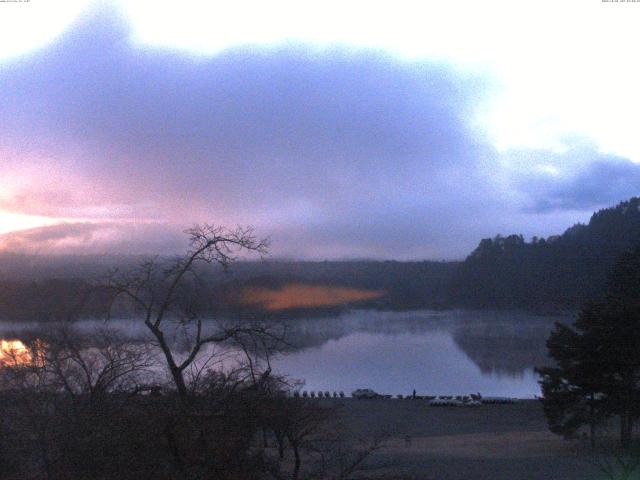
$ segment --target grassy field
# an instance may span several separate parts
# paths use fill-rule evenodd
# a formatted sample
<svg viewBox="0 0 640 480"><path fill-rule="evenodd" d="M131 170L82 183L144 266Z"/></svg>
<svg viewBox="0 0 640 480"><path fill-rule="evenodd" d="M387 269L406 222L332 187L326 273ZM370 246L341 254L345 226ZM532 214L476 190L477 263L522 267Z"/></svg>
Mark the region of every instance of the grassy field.
<svg viewBox="0 0 640 480"><path fill-rule="evenodd" d="M385 478L439 480L470 479L477 480L590 479L603 478L593 463L593 458L584 442L567 442L548 431L540 403L534 400L523 401L510 405L485 405L478 407L429 407L425 400L346 400L322 400L337 406L342 427L356 439L369 439L381 434L386 438L381 447L365 462L366 469L359 474L363 478Z"/></svg>

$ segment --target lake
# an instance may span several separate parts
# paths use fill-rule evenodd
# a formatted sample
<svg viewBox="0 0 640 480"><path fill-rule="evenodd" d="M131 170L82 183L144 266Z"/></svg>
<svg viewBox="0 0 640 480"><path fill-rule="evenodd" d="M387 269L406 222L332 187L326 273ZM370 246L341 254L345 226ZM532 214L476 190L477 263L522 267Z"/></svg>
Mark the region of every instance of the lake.
<svg viewBox="0 0 640 480"><path fill-rule="evenodd" d="M419 395L454 395L480 392L484 395L512 396L522 398L530 398L541 393L533 367L548 364L545 343L555 321L571 322L571 317L536 316L517 312L501 312L497 313L456 311L438 312L429 311L399 312L353 311L336 318L296 320L291 329L293 340L301 348L278 359L275 364L278 371L287 372L292 378L305 379L304 389L316 391L351 391L357 388L372 388L380 393L408 395L415 389Z"/></svg>
<svg viewBox="0 0 640 480"><path fill-rule="evenodd" d="M545 343L555 321L571 322L571 317L536 316L519 312L422 311L400 312L383 312L368 310L356 310L328 318L298 318L285 321L292 350L272 360L274 371L305 382L302 389L309 391L343 391L347 394L357 388L371 388L380 393L408 395L415 389L418 395L459 395L479 392L486 396L492 395L531 398L540 393L534 367L548 364ZM6 340L15 340L40 328L33 324L0 323L0 336ZM142 322L131 320L115 320L110 323L130 336L140 339L148 338ZM79 323L80 328L90 330L104 324L88 321Z"/></svg>

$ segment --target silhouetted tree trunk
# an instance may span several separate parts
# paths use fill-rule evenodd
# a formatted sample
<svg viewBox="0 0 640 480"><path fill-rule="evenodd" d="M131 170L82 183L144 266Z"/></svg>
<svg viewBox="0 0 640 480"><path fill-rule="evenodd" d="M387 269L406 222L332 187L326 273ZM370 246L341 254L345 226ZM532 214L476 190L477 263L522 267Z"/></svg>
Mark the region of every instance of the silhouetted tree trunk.
<svg viewBox="0 0 640 480"><path fill-rule="evenodd" d="M276 439L278 450L279 459L282 460L284 457L284 447L285 447L284 443L285 439L284 434L280 431L275 431L274 434Z"/></svg>
<svg viewBox="0 0 640 480"><path fill-rule="evenodd" d="M293 480L297 480L298 478L301 465L301 459L298 442L296 441L295 440L292 444L290 440L294 455L294 469L292 478Z"/></svg>
<svg viewBox="0 0 640 480"><path fill-rule="evenodd" d="M589 402L589 415L590 421L589 419L590 435L590 445L592 450L596 449L595 448L596 424L595 396L593 392L591 392Z"/></svg>
<svg viewBox="0 0 640 480"><path fill-rule="evenodd" d="M141 263L138 268L124 274L112 273L106 286L113 294L112 302L121 296L126 298L144 313L144 323L156 339L163 353L179 397L185 402L189 394L184 375L185 370L193 364L205 344L224 342L239 334L266 334L259 328L227 328L213 335L204 336L202 321L199 315L197 300L192 303L180 301L179 289L196 291L198 276L194 269L197 263L217 263L226 270L235 259L237 253L249 251L263 254L267 253L267 241L256 239L251 228L239 228L232 230L209 225L195 227L187 231L191 250L183 257L179 258L171 265L160 265L156 260L149 260ZM182 362L178 363L163 330L164 321L170 316L176 317L185 324L195 325L195 334L191 340L186 358Z"/></svg>

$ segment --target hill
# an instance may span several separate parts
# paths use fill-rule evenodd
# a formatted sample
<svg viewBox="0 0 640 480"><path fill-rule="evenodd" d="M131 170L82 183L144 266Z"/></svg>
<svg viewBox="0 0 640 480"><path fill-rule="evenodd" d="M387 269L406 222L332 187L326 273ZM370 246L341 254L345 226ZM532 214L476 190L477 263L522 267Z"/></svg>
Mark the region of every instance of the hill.
<svg viewBox="0 0 640 480"><path fill-rule="evenodd" d="M481 240L478 246L457 269L451 280L448 301L454 305L478 308L532 308L573 309L579 307L584 301L598 296L603 289L609 271L619 256L640 243L640 198L634 197L611 208L601 210L593 214L588 224L578 224L568 229L561 235L526 242L520 234Z"/></svg>
<svg viewBox="0 0 640 480"><path fill-rule="evenodd" d="M632 198L615 206L595 212L588 223L575 225L560 235L526 241L522 235L498 236L481 240L478 246L463 262L335 261L286 261L240 262L234 265L230 276L216 268L206 268L200 273L209 297L204 301L210 314L285 314L290 316L316 314L335 314L348 307L394 310L458 308L491 309L523 309L541 311L575 310L586 300L596 297L602 291L609 270L620 255L640 243L640 198ZM103 295L86 295L88 286L112 268L125 268L141 261L139 256L78 256L56 257L16 255L0 253L0 320L52 320L100 315L108 303Z"/></svg>

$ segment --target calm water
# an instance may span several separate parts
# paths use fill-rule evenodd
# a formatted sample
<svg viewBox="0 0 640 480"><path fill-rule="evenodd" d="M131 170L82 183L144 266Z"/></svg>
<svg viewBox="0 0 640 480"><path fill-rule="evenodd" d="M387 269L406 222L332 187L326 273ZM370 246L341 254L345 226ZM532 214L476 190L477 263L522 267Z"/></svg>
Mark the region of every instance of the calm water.
<svg viewBox="0 0 640 480"><path fill-rule="evenodd" d="M521 313L453 312L400 312L353 311L334 318L309 318L286 321L291 351L275 359L272 363L275 371L305 382L303 390L342 391L348 393L357 388L371 388L381 393L394 394L410 394L414 388L420 394L442 395L475 393L526 398L539 394L539 388L533 368L547 363L545 341L555 321L571 322L571 318L534 316ZM141 322L129 320L111 322L132 337L143 338L147 335ZM34 330L37 326L0 323L0 338L20 338L23 331ZM81 322L80 327L90 330L103 324L99 322Z"/></svg>
<svg viewBox="0 0 640 480"><path fill-rule="evenodd" d="M548 364L545 341L555 321L571 322L571 318L533 316L520 313L450 312L406 312L400 313L355 311L334 319L307 319L299 322L293 334L301 348L275 361L278 370L305 381L304 390L352 391L356 388L372 388L380 393L397 394L409 394L414 389L420 394L464 394L479 392L485 395L532 397L540 393L533 367Z"/></svg>

